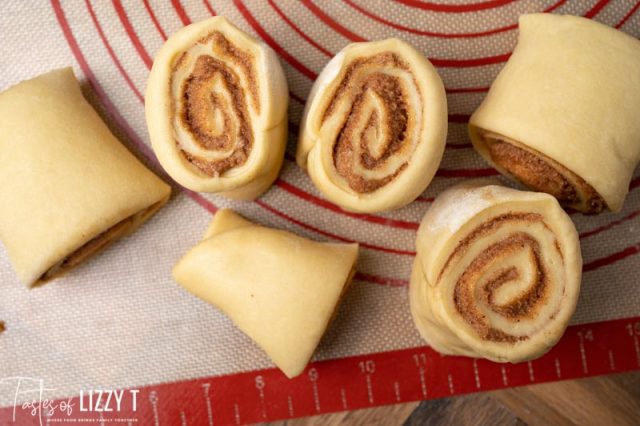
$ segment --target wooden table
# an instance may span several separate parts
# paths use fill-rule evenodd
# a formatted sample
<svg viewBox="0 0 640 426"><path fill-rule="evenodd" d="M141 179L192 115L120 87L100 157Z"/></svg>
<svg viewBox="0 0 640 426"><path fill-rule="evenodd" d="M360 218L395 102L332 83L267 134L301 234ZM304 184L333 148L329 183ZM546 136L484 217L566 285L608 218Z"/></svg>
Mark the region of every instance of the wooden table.
<svg viewBox="0 0 640 426"><path fill-rule="evenodd" d="M295 420L271 423L276 426L383 425L504 425L596 425L601 426L616 425L640 425L640 372L622 374L544 384L421 402L412 403L318 416Z"/></svg>

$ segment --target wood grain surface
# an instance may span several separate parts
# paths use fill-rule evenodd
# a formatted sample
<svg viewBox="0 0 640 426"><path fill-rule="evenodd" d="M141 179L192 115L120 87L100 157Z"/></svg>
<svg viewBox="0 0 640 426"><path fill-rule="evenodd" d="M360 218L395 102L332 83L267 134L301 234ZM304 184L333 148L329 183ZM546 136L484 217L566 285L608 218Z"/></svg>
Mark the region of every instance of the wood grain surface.
<svg viewBox="0 0 640 426"><path fill-rule="evenodd" d="M324 415L287 421L270 423L275 426L285 426L392 425L594 425L640 425L640 372L550 383L442 399Z"/></svg>

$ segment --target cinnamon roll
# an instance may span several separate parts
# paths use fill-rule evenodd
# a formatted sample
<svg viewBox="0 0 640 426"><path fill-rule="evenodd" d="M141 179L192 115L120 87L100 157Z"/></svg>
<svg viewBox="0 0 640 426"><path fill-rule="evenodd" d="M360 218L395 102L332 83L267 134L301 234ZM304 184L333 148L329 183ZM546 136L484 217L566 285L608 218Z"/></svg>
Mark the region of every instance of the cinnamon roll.
<svg viewBox="0 0 640 426"><path fill-rule="evenodd" d="M376 212L399 208L413 201L430 183L442 158L447 132L447 113L446 98L442 81L434 68L426 58L412 46L398 39L389 39L381 41L351 44L346 47L329 62L316 81L308 98L301 126L297 151L297 163L306 170L319 190L330 200L348 210L362 212Z"/></svg>
<svg viewBox="0 0 640 426"><path fill-rule="evenodd" d="M605 209L620 211L634 170L640 159L640 41L631 36L602 24L580 17L545 14L521 15L519 40L513 54L493 84L486 98L471 117L469 129L472 142L479 153L502 173L515 179L532 189L553 195L564 205L586 213L598 213Z"/></svg>
<svg viewBox="0 0 640 426"><path fill-rule="evenodd" d="M486 358L497 362L518 362L539 357L550 349L560 339L575 309L580 289L582 262L578 235L572 222L554 197L547 194L519 191L484 181L472 181L450 188L439 195L422 220L417 237L417 253L410 283L410 304L414 321L423 338L436 350L444 354Z"/></svg>
<svg viewBox="0 0 640 426"><path fill-rule="evenodd" d="M170 188L135 158L113 135L84 98L71 68L54 71L16 85L0 95L0 235L19 278L29 286L39 285L61 275L89 258L115 240L132 232L155 213L169 198Z"/></svg>
<svg viewBox="0 0 640 426"><path fill-rule="evenodd" d="M171 36L157 54L149 77L145 102L147 123L153 148L160 162L170 176L182 185L194 191L213 192L235 199L253 200L269 188L277 176L283 160L287 134L288 89L282 68L275 54L270 48L241 31L223 17L218 16L187 26Z"/></svg>
<svg viewBox="0 0 640 426"><path fill-rule="evenodd" d="M220 210L215 216L202 241L185 255L173 269L173 276L178 283L193 294L216 306L233 320L236 325L260 346L288 377L300 375L308 363L335 313L352 279L358 252L358 244L343 244L321 243L302 238L288 232L255 225L229 210Z"/></svg>

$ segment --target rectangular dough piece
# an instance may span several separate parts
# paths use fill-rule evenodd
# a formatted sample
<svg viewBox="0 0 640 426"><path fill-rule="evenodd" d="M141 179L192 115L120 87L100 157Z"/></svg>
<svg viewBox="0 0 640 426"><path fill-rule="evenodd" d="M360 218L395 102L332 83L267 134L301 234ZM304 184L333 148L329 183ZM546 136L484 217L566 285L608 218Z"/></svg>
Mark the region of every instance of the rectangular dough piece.
<svg viewBox="0 0 640 426"><path fill-rule="evenodd" d="M170 195L170 187L148 169L117 140L95 111L84 98L71 68L56 70L19 84L0 94L0 238L5 246L18 277L30 287L41 284L66 272L115 240L132 232L166 203Z"/></svg>

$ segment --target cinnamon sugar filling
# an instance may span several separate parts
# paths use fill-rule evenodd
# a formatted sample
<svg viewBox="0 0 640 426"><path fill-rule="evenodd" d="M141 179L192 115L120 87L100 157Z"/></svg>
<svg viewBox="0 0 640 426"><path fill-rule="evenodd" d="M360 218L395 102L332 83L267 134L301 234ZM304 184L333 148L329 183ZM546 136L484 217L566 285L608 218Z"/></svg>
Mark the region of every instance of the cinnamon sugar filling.
<svg viewBox="0 0 640 426"><path fill-rule="evenodd" d="M249 101L258 113L260 106L256 75L251 56L235 47L225 36L217 31L198 41L198 44L213 44L212 55L202 55L198 57L189 76L182 84L182 97L179 112L181 125L192 134L196 143L206 150L215 151L225 151L233 148L231 154L225 158L217 160L202 158L181 148L181 152L188 161L208 176L216 177L228 170L241 166L248 160L253 144L254 136L250 124ZM211 89L212 79L220 77L232 101L228 103L223 95ZM222 129L215 129L212 124L215 112L221 115ZM175 62L174 71L184 65L188 50ZM224 62L229 61L242 70L242 76ZM245 79L248 90L243 90L241 78Z"/></svg>
<svg viewBox="0 0 640 426"><path fill-rule="evenodd" d="M588 214L600 213L606 206L605 202L595 189L580 177L559 163L541 153L528 148L524 149L506 141L492 137L484 137L492 160L526 186L536 191L545 192L554 196L565 206L574 208Z"/></svg>
<svg viewBox="0 0 640 426"><path fill-rule="evenodd" d="M528 336L514 336L492 327L487 317L478 309L475 295L479 293L482 300L494 312L511 321L516 322L530 318L535 318L540 306L544 305L549 291L549 275L542 260L540 244L528 233L520 232L512 234L488 247L474 259L455 284L454 295L454 304L458 312L480 337L488 341L514 343L528 339ZM495 300L495 293L500 287L520 278L520 272L514 267L500 269L486 280L478 290L478 280L495 261L522 250L527 247L531 250L530 260L536 273L533 281L526 291L506 304L498 304ZM442 275L454 259L466 252L474 241L498 228L507 222L540 222L545 226L541 215L533 213L509 213L496 217L480 226L461 241L447 260L438 278L440 280ZM557 244L553 244L562 260L562 252Z"/></svg>
<svg viewBox="0 0 640 426"><path fill-rule="evenodd" d="M407 141L407 130L409 119L409 107L406 101L407 96L399 78L380 72L373 72L360 79L358 72L361 67L375 67L390 66L407 70L411 69L395 53L386 52L366 58L356 59L349 65L333 99L323 114L323 122L333 113L339 99L346 95L346 91L354 87L358 88L351 105L348 117L338 135L333 150L334 165L338 174L344 178L351 189L362 194L374 191L389 183L406 167L406 161L392 174L380 179L368 179L357 174L354 168L355 143L360 149L359 163L367 170L374 170L382 168L388 159L412 141ZM366 107L365 94L369 91L375 93L379 98L384 100L385 117L380 117L375 111L368 117L362 117ZM383 143L382 155L373 155L368 144L367 134L380 137L380 128L385 128L386 139ZM362 119L367 119L364 127L360 126Z"/></svg>
<svg viewBox="0 0 640 426"><path fill-rule="evenodd" d="M36 281L35 286L43 284L50 280L58 277L69 271L107 247L111 243L133 231L138 226L151 216L163 205L164 201L153 204L153 205L119 222L90 240L53 266L47 271Z"/></svg>

